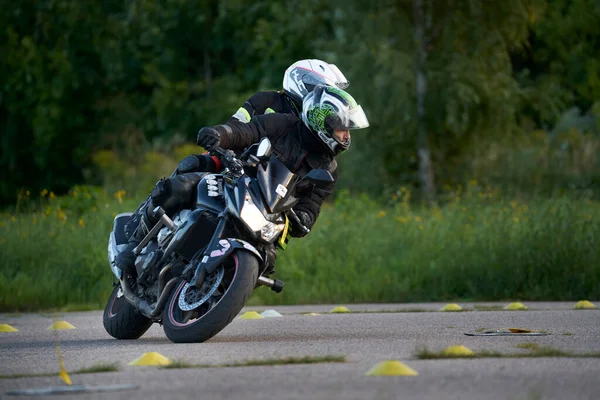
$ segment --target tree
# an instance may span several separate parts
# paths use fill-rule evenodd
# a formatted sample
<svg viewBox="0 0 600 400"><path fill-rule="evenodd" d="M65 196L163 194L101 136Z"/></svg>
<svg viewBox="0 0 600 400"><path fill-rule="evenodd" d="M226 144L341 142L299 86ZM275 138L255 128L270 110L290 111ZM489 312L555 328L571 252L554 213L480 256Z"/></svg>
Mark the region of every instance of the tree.
<svg viewBox="0 0 600 400"><path fill-rule="evenodd" d="M427 57L427 39L424 33L432 29L429 25L431 20L430 9L425 10L423 4L423 0L413 0L414 19L415 31L415 69L416 91L417 145L419 165L419 177L424 199L430 203L435 200L435 187L432 163L431 152L429 147L427 130L425 118L425 104L427 89L427 79L425 75L425 65Z"/></svg>

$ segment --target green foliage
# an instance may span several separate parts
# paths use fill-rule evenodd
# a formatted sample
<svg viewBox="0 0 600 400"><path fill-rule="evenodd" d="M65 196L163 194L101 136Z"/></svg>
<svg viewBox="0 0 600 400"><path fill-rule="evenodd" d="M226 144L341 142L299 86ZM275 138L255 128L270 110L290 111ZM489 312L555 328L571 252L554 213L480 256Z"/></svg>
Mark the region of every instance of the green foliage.
<svg viewBox="0 0 600 400"><path fill-rule="evenodd" d="M598 204L566 198L540 199L526 203L499 199L495 191L479 187L474 181L466 189L456 188L445 207L431 210L409 207L407 199L408 191L401 192L402 196L384 207L368 199L340 197L334 207L326 208L312 233L303 242L292 242L280 257L277 269L280 278L289 283L279 296L263 290L254 294L261 303L278 304L361 302L393 302L473 300L571 300L599 294L600 286L594 277L598 272L594 241L599 229L591 222L600 216Z"/></svg>
<svg viewBox="0 0 600 400"><path fill-rule="evenodd" d="M0 130L0 206L17 206L0 217L0 245L11 250L0 254L0 309L26 309L82 303L101 307L110 290L110 273L106 264L105 244L114 213L135 209L158 178L169 175L180 158L199 151L192 140L200 127L224 122L256 90L280 89L284 70L297 59L318 57L338 65L352 83L348 90L365 109L372 127L353 134L353 148L340 158L340 187L350 190L335 198L335 208L325 207L315 231L304 240L294 241L280 259L278 270L289 283L281 297L263 290L254 295L255 302L388 301L525 298L530 299L572 299L598 296L595 240L598 197L600 130L600 4L594 0L424 1L426 52L424 71L426 82L425 120L443 209L433 210L409 208L403 184L419 200L416 148L415 26L412 0L279 2L228 0L146 0L89 2L62 0L5 2L0 0ZM507 199L490 202L487 184L520 201L515 207ZM469 180L469 198L456 201L453 189ZM403 196L404 203L387 202L393 196Z"/></svg>
<svg viewBox="0 0 600 400"><path fill-rule="evenodd" d="M410 190L403 188L384 204L365 195L355 196L343 191L334 202L325 206L313 231L304 239L292 241L285 252L279 253L276 276L286 282L286 288L280 295L264 289L258 289L252 297L252 304L367 302L385 302L475 300L574 300L584 298L597 298L600 294L598 254L595 247L595 239L600 232L594 221L600 217L600 204L589 200L564 197L523 201L504 199L498 191L473 181L465 187L448 188L443 207L432 209L410 206ZM112 277L106 258L106 244L114 215L134 209L139 201L120 191L96 191L95 206L80 215L78 203L90 200L73 191L67 199L46 193L42 205L24 196L22 207L31 206L32 213L0 215L0 246L12 250L0 253L0 311L33 310L76 305L101 308L110 294Z"/></svg>
<svg viewBox="0 0 600 400"><path fill-rule="evenodd" d="M353 149L341 163L356 178L346 184L351 188L378 193L385 184L416 184L416 141L413 2L409 0L388 0L373 2L350 0L343 2L315 0L286 4L278 2L227 0L150 0L87 2L68 0L28 1L2 3L0 51L7 56L0 58L0 122L2 126L0 166L8 178L0 181L0 204L12 204L21 187L36 193L47 187L64 194L75 184L98 183L99 178L91 172L98 150L116 151L115 165L125 165L148 143L170 142L171 138L191 144L199 127L224 122L255 90L280 89L284 69L299 58L322 58L338 65L351 81L350 91L367 112L372 128L356 133ZM426 121L437 179L445 183L463 180L474 172L468 167L472 153L480 153L493 141L526 137L541 129L553 133L564 128L566 117L580 132L598 132L598 119L592 108L600 95L600 59L598 54L600 6L593 0L509 0L500 2L462 1L438 2L424 0L426 47ZM365 178L359 172L366 161L377 173Z"/></svg>

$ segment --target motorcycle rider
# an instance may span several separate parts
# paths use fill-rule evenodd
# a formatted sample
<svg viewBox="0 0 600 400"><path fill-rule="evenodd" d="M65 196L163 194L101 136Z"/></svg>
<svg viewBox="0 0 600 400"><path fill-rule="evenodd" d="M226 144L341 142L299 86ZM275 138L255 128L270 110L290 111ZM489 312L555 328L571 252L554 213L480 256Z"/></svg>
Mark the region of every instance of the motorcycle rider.
<svg viewBox="0 0 600 400"><path fill-rule="evenodd" d="M229 121L249 122L253 116L269 113L289 113L301 118L302 102L305 96L313 89L316 84L322 84L337 87L344 89L349 86L349 82L337 66L318 59L302 59L290 65L284 73L282 91L264 91L258 92L251 96L236 113L231 116ZM218 159L210 159L198 154L186 156L179 164L175 173L180 174L191 172L208 171L214 169ZM135 211L125 226L125 233L127 238L131 237L133 233L141 222L142 218L142 211L150 201L150 196Z"/></svg>
<svg viewBox="0 0 600 400"><path fill-rule="evenodd" d="M299 199L294 209L303 227L310 229L318 217L322 203L333 192L337 179L337 165L335 157L348 150L351 144L350 130L368 128L369 123L363 110L350 94L340 89L324 85L317 85L304 99L300 118L291 113L273 113L256 116L246 123L231 119L227 124L201 128L197 136L197 144L205 148L216 146L239 151L265 137L270 139L274 155L293 172L299 176L303 176L313 169L328 169L334 178L334 182L317 186L305 180L297 185L295 195ZM142 209L139 225L130 238L127 248L118 255L116 262L117 266L128 274L135 276L135 256L132 251L148 233L158 220L151 211L157 206L161 206L169 216L184 208L192 206L194 190L204 173L190 172L172 176L159 181L151 193L150 200ZM218 159L207 154L197 157L204 160L206 167L203 171L217 173L221 166ZM301 226L292 221L290 234L294 237L301 237L305 235Z"/></svg>

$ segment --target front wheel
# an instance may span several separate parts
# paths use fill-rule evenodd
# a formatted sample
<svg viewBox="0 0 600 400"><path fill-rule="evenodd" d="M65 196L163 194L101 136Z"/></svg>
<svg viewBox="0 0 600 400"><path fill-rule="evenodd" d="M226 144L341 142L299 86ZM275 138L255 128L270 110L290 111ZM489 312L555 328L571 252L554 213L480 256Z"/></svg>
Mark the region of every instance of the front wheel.
<svg viewBox="0 0 600 400"><path fill-rule="evenodd" d="M153 321L140 313L136 308L127 301L123 293L120 285L117 285L109 298L104 311L103 318L103 323L106 331L112 336L117 339L137 339L143 335L152 325Z"/></svg>
<svg viewBox="0 0 600 400"><path fill-rule="evenodd" d="M242 308L253 290L258 277L259 264L257 258L252 254L246 251L234 251L224 262L205 278L201 288L191 288L186 281L181 280L174 289L165 307L163 315L163 326L165 334L172 342L179 343L204 342L214 336L229 324Z"/></svg>

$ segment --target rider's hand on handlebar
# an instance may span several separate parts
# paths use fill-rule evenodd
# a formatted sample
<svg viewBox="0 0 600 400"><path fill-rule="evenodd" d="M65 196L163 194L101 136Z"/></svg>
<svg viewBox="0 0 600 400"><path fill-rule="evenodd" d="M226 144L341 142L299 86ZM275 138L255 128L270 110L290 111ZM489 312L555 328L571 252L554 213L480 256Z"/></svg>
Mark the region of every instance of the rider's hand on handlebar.
<svg viewBox="0 0 600 400"><path fill-rule="evenodd" d="M295 213L293 209L289 211L288 216L290 216L291 232L290 231L291 236L296 237L303 237L311 231L308 227L310 225L311 219L307 213L303 211L295 211Z"/></svg>
<svg viewBox="0 0 600 400"><path fill-rule="evenodd" d="M197 135L197 139L196 141L197 145L202 147L208 150L213 147L219 146L220 142L220 134L215 128L209 127L204 127L200 129Z"/></svg>

